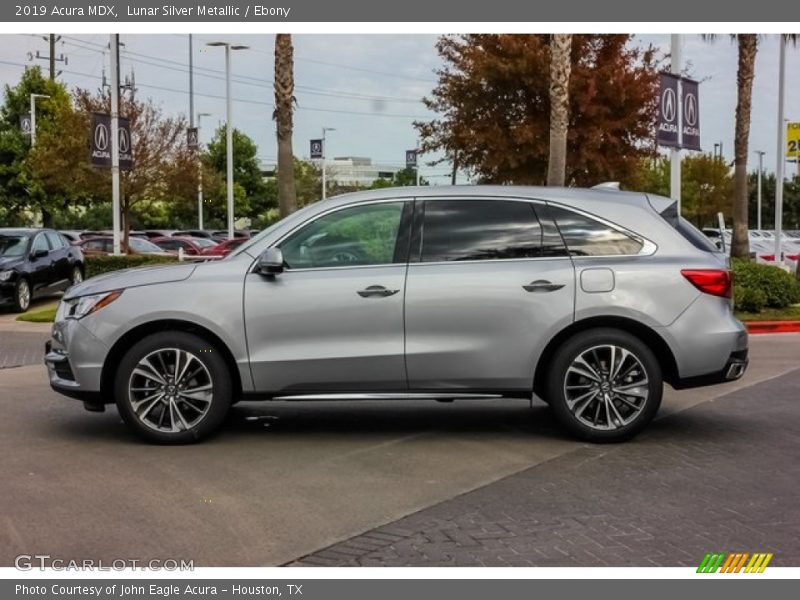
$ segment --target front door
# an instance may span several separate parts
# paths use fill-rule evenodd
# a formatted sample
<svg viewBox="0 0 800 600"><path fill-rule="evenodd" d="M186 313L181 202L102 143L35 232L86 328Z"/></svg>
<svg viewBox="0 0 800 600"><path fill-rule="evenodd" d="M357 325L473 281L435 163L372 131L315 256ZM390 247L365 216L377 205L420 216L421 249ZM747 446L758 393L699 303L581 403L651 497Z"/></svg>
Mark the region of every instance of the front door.
<svg viewBox="0 0 800 600"><path fill-rule="evenodd" d="M413 205L411 201L382 201L334 209L297 229L279 243L285 262L285 271L273 276L249 273L245 285L245 318L251 367L257 391L281 394L364 391L403 391L407 386L404 359L403 305L407 264L408 236Z"/></svg>
<svg viewBox="0 0 800 600"><path fill-rule="evenodd" d="M513 199L441 199L427 199L417 212L417 233L411 248L406 297L407 366L410 390L415 391L445 391L523 393L532 391L536 351L541 348L548 333L572 323L574 312L575 279L573 266L553 221L548 218L543 204Z"/></svg>

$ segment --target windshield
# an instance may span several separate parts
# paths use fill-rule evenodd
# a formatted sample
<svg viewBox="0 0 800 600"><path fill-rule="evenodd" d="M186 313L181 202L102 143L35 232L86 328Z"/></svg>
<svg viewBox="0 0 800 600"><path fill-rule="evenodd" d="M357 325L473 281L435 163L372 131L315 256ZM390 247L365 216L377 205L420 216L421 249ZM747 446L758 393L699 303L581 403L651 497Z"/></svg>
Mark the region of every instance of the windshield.
<svg viewBox="0 0 800 600"><path fill-rule="evenodd" d="M157 252L159 253L164 251L161 248L151 242L143 239L137 238L129 238L129 244L132 249L138 252L146 252L148 253Z"/></svg>
<svg viewBox="0 0 800 600"><path fill-rule="evenodd" d="M19 235L12 235L0 234L0 256L11 257L23 256L27 247L27 236Z"/></svg>

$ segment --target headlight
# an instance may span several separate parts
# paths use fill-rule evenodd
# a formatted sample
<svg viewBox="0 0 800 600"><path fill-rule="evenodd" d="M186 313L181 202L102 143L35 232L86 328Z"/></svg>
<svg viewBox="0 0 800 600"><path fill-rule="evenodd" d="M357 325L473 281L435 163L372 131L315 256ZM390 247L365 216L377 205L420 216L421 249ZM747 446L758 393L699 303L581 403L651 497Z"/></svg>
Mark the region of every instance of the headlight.
<svg viewBox="0 0 800 600"><path fill-rule="evenodd" d="M13 275L13 271L11 270L8 270L4 271L0 271L0 281L8 281L11 277Z"/></svg>
<svg viewBox="0 0 800 600"><path fill-rule="evenodd" d="M56 320L71 319L80 319L101 309L114 301L121 296L122 290L93 295L79 297L68 300L62 300L57 311Z"/></svg>

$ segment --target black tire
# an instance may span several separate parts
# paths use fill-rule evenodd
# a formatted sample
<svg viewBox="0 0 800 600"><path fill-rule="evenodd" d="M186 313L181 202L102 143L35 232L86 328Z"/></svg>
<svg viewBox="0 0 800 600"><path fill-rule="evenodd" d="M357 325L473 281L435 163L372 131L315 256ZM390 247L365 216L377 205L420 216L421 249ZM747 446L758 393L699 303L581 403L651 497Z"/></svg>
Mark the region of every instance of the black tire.
<svg viewBox="0 0 800 600"><path fill-rule="evenodd" d="M620 442L631 438L647 426L657 413L662 399L663 381L660 364L651 349L637 337L624 331L611 328L599 328L581 332L570 338L557 349L550 364L545 389L547 400L559 422L571 433L580 439L592 442ZM575 364L579 371L569 370L580 356L597 358L595 365L600 376L597 382L579 373L586 372L582 364ZM605 371L612 360L622 364L619 373L620 377L626 369L630 369L628 377L616 379L616 386ZM640 405L640 397L632 394L623 396L615 391L627 386L624 392L648 393ZM585 393L589 394L596 389L596 395L587 400L575 401ZM572 399L579 417L570 408L566 394L573 394ZM587 423L597 418L595 426ZM617 347L616 351L611 351L610 346Z"/></svg>
<svg viewBox="0 0 800 600"><path fill-rule="evenodd" d="M201 441L217 431L225 420L233 400L233 387L231 374L219 350L203 338L186 332L166 331L147 336L132 346L120 362L114 381L115 399L119 413L127 425L139 436L150 442L161 444L186 444ZM193 366L187 376L196 369L202 373L199 377L209 379L211 386L208 404L192 399L191 403L181 396L176 385L172 386L172 401L176 402L175 407L182 406L188 414L196 416L197 421L182 421L190 426L185 428L169 409L163 420L177 421L179 430L164 431L156 428L155 418L172 406L169 396L156 401L153 410L143 417L138 416L132 403L143 398L135 394L148 395L151 391L137 392L128 389L136 386L136 381L151 381L141 377L141 360L155 355L154 362L159 355L153 353L164 352L169 363L169 353L177 350L192 356L187 362ZM164 386L152 380L153 393L157 393L156 388ZM197 406L205 407L205 414L200 415ZM197 413L190 412L187 407L193 408ZM169 370L170 364L164 367Z"/></svg>
<svg viewBox="0 0 800 600"><path fill-rule="evenodd" d="M20 277L17 281L14 287L14 297L12 303L12 311L19 313L24 313L29 309L32 298L32 292L29 281L24 277ZM27 294L24 292L27 288Z"/></svg>

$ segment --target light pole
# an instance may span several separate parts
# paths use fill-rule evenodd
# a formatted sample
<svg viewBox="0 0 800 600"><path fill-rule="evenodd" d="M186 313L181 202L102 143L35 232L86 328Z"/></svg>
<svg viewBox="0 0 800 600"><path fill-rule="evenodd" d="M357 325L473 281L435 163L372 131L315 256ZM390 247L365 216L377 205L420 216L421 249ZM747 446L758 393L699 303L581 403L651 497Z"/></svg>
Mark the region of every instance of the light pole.
<svg viewBox="0 0 800 600"><path fill-rule="evenodd" d="M198 147L197 151L198 183L197 193L198 211L198 229L202 230L204 226L203 213L203 178L202 161L200 157L199 147L200 133L202 117L207 116L211 116L211 113L203 112L197 114L197 139Z"/></svg>
<svg viewBox="0 0 800 600"><path fill-rule="evenodd" d="M681 158L682 160L680 145L670 149L670 196L677 204L677 210L679 217L681 213ZM670 37L670 48L671 58L670 69L671 73L679 77L681 74L681 36L673 33ZM677 101L677 122L681 124L682 101ZM681 139L682 133L679 127L678 138L678 144L682 143ZM678 78L678 91L680 92L681 80ZM682 95L678 92L678 99Z"/></svg>
<svg viewBox="0 0 800 600"><path fill-rule="evenodd" d="M36 100L42 98L50 98L50 95L32 93L30 96L31 129L31 147L35 146L36 138Z"/></svg>
<svg viewBox="0 0 800 600"><path fill-rule="evenodd" d="M784 155L785 149L784 134L785 130L784 117L785 95L785 68L786 40L784 34L779 34L780 41L779 66L778 104L777 117L777 150L776 175L775 204L775 260L777 264L782 264L782 246L781 242L782 232L782 223L784 175Z"/></svg>
<svg viewBox="0 0 800 600"><path fill-rule="evenodd" d="M757 230L762 230L762 176L764 151L756 151L758 158L757 192Z"/></svg>
<svg viewBox="0 0 800 600"><path fill-rule="evenodd" d="M336 128L327 127L323 127L322 130L322 199L325 200L327 192L326 159L326 135L328 131L336 131Z"/></svg>
<svg viewBox="0 0 800 600"><path fill-rule="evenodd" d="M243 50L249 47L245 45L236 45L221 41L207 43L208 46L225 48L226 105L226 158L227 174L226 178L227 188L227 217L228 239L234 239L234 210L233 187L233 139L232 116L231 73L231 61L230 54L232 50Z"/></svg>

